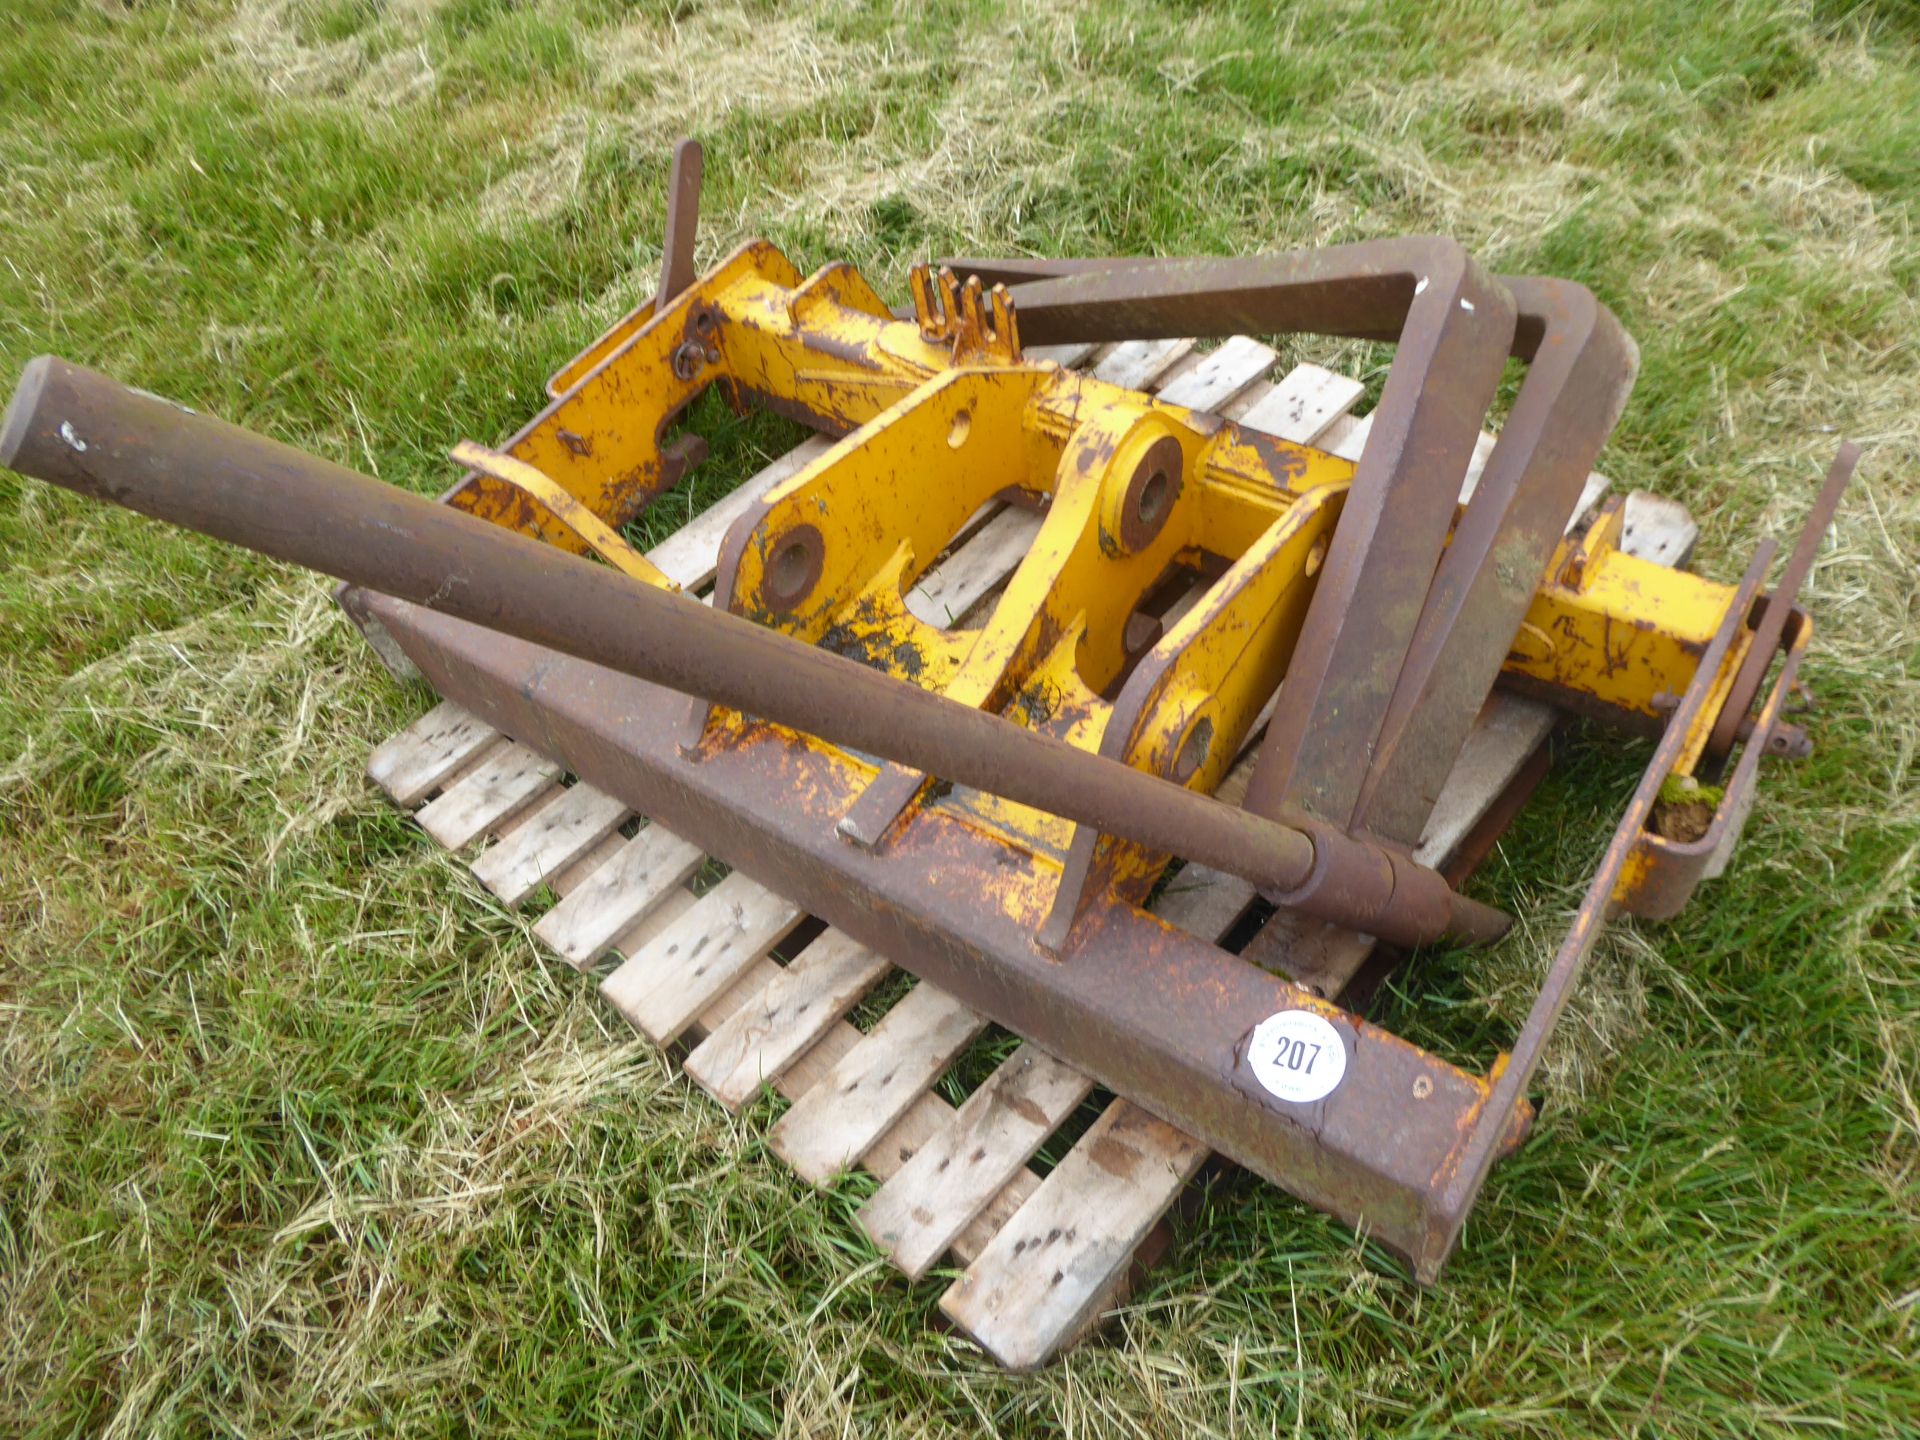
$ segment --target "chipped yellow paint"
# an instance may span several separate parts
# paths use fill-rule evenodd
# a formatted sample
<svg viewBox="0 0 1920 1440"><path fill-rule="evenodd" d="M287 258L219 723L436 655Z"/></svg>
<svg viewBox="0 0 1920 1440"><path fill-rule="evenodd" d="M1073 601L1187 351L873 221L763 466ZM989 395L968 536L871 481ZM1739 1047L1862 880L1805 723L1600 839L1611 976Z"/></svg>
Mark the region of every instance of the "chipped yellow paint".
<svg viewBox="0 0 1920 1440"><path fill-rule="evenodd" d="M461 441L450 450L451 458L492 479L509 484L538 500L551 516L578 537L587 548L630 577L666 590L676 591L680 588L581 501L534 466L467 441Z"/></svg>

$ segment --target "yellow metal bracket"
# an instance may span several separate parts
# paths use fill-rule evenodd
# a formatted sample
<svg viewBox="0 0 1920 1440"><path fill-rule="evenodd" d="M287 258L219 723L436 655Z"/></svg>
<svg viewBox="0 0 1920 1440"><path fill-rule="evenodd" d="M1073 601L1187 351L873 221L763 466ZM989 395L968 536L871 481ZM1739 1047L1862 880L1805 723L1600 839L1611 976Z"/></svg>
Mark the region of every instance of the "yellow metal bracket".
<svg viewBox="0 0 1920 1440"><path fill-rule="evenodd" d="M510 485L534 498L596 555L633 578L670 591L680 588L573 494L532 465L466 440L452 447L451 458L481 474Z"/></svg>

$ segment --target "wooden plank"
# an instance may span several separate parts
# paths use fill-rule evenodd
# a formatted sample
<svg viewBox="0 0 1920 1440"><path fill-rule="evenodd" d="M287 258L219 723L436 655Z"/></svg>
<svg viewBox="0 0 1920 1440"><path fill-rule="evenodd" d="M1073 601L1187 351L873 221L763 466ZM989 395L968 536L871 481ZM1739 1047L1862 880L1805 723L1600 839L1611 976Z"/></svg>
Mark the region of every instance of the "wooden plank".
<svg viewBox="0 0 1920 1440"><path fill-rule="evenodd" d="M1559 717L1553 707L1515 696L1495 695L1476 720L1430 814L1413 857L1427 866L1439 866L1515 777L1526 760L1552 730Z"/></svg>
<svg viewBox="0 0 1920 1440"><path fill-rule="evenodd" d="M600 994L640 1030L661 1045L676 1039L752 962L763 957L805 917L798 907L736 870L705 895L685 917L638 950L601 983Z"/></svg>
<svg viewBox="0 0 1920 1440"><path fill-rule="evenodd" d="M860 1166L884 1182L949 1125L955 1109L934 1090L923 1090L860 1158ZM811 1090L865 1038L844 1020L830 1027L819 1043L788 1067L774 1082L776 1090L790 1101L798 1101ZM1038 1187L1041 1178L1030 1169L1022 1169L952 1243L952 1252L963 1266L979 1254L1001 1227Z"/></svg>
<svg viewBox="0 0 1920 1440"><path fill-rule="evenodd" d="M923 982L915 986L869 1033L783 1116L769 1134L769 1144L799 1175L821 1185L857 1161L987 1025L984 1018L941 990Z"/></svg>
<svg viewBox="0 0 1920 1440"><path fill-rule="evenodd" d="M1610 487L1608 479L1596 471L1589 475L1563 532L1570 533L1580 526L1597 505Z"/></svg>
<svg viewBox="0 0 1920 1440"><path fill-rule="evenodd" d="M400 806L411 808L447 778L500 736L498 731L453 702L443 701L375 749L366 768L369 779Z"/></svg>
<svg viewBox="0 0 1920 1440"><path fill-rule="evenodd" d="M1300 444L1312 443L1334 420L1345 413L1365 392L1362 383L1313 364L1297 365L1257 403L1240 416L1240 424Z"/></svg>
<svg viewBox="0 0 1920 1440"><path fill-rule="evenodd" d="M1255 886L1243 879L1195 862L1189 862L1169 883L1152 912L1178 928L1214 941L1225 935L1242 916L1256 895Z"/></svg>
<svg viewBox="0 0 1920 1440"><path fill-rule="evenodd" d="M639 919L622 931L609 948L620 955L635 953L681 919L699 903L699 898L685 884L673 886Z"/></svg>
<svg viewBox="0 0 1920 1440"><path fill-rule="evenodd" d="M1095 366L1092 372L1095 378L1129 389L1143 389L1194 347L1193 339L1168 339L1164 340L1122 342L1114 347Z"/></svg>
<svg viewBox="0 0 1920 1440"><path fill-rule="evenodd" d="M1200 357L1198 362L1160 390L1159 397L1167 402L1202 411L1213 411L1267 373L1278 360L1278 354L1268 346L1248 336L1232 336L1215 349Z"/></svg>
<svg viewBox="0 0 1920 1440"><path fill-rule="evenodd" d="M534 935L576 968L587 968L606 953L616 939L698 869L704 852L662 827L649 825L535 925Z"/></svg>
<svg viewBox="0 0 1920 1440"><path fill-rule="evenodd" d="M1252 885L1201 866L1188 866L1151 907L1160 918L1213 942L1222 938L1255 896ZM971 1264L1038 1188L1040 1177L1023 1166L951 1243L951 1251L961 1265ZM891 1166L908 1163L919 1147L937 1140L937 1131L910 1142L914 1148L897 1156L890 1148L895 1134L908 1128L907 1119L863 1157L863 1166L885 1180ZM1251 774L1251 757L1242 757L1215 792L1228 803L1239 803ZM936 1095L921 1097L929 1107L945 1107ZM1119 1294L1124 1275L1109 1289L1109 1295ZM1217 890L1209 881L1220 882Z"/></svg>
<svg viewBox="0 0 1920 1440"><path fill-rule="evenodd" d="M503 747L419 811L416 818L422 829L449 850L461 849L532 802L560 777L561 766L527 746L514 743Z"/></svg>
<svg viewBox="0 0 1920 1440"><path fill-rule="evenodd" d="M1490 432L1482 431L1476 440L1456 502L1463 505L1470 500L1478 485L1479 479L1491 455L1496 442L1495 438Z"/></svg>
<svg viewBox="0 0 1920 1440"><path fill-rule="evenodd" d="M1068 342L1061 344L1023 347L1022 358L1029 363L1054 363L1069 370L1081 364L1100 347L1094 342Z"/></svg>
<svg viewBox="0 0 1920 1440"><path fill-rule="evenodd" d="M1206 1147L1122 1099L1108 1108L1016 1214L941 1298L940 1310L1007 1368L1024 1371L1045 1363L1065 1340L1078 1332L1120 1278L1138 1246L1207 1157Z"/></svg>
<svg viewBox="0 0 1920 1440"><path fill-rule="evenodd" d="M504 902L514 906L624 823L633 814L624 803L586 784L574 784L477 859L472 869L477 879Z"/></svg>
<svg viewBox="0 0 1920 1440"><path fill-rule="evenodd" d="M968 610L1016 568L1029 549L1043 522L1041 513L1009 505L986 522L966 544L928 571L906 597L907 609L925 623L945 627L964 616Z"/></svg>
<svg viewBox="0 0 1920 1440"><path fill-rule="evenodd" d="M1045 1140L1094 1089L1091 1080L1025 1042L960 1106L951 1123L895 1173L860 1211L860 1224L903 1272L916 1281L942 1257L952 1241L1026 1163Z"/></svg>
<svg viewBox="0 0 1920 1440"><path fill-rule="evenodd" d="M950 1124L955 1109L940 1094L930 1089L921 1091L860 1158L860 1165L883 1182ZM800 1100L865 1039L861 1032L843 1019L828 1026L817 1043L796 1058L772 1080L776 1091L791 1102ZM1030 1169L1022 1169L952 1243L952 1252L961 1264L969 1263L1037 1187L1041 1178ZM778 967L771 960L759 962L703 1015L701 1022L716 1030L734 1011L726 1003L737 996L735 1005L744 1004L774 981Z"/></svg>
<svg viewBox="0 0 1920 1440"><path fill-rule="evenodd" d="M548 884L558 898L563 899L569 896L624 848L628 840L616 831L595 844L569 865L554 874Z"/></svg>
<svg viewBox="0 0 1920 1440"><path fill-rule="evenodd" d="M738 1111L768 1082L777 1077L842 1017L892 968L889 961L836 929L828 929L815 939L756 995L745 1001L689 1054L682 1069L729 1111Z"/></svg>
<svg viewBox="0 0 1920 1440"><path fill-rule="evenodd" d="M647 552L647 559L683 589L692 592L713 579L720 544L733 521L773 486L791 477L829 449L834 442L825 436L811 437L769 464Z"/></svg>
<svg viewBox="0 0 1920 1440"><path fill-rule="evenodd" d="M1344 459L1357 462L1363 449L1374 417L1370 414L1362 417L1343 416L1325 432L1327 447L1331 453Z"/></svg>
<svg viewBox="0 0 1920 1440"><path fill-rule="evenodd" d="M1643 491L1628 492L1623 507L1621 542L1622 551L1648 561L1671 567L1684 563L1698 537L1699 526L1685 507L1678 502Z"/></svg>

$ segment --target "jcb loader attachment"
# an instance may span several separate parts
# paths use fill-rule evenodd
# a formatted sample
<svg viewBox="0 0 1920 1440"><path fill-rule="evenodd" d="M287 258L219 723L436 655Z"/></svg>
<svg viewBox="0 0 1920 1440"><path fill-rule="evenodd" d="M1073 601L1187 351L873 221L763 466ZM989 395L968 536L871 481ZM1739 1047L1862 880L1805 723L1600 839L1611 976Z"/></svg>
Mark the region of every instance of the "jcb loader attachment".
<svg viewBox="0 0 1920 1440"><path fill-rule="evenodd" d="M1669 916L1725 861L1752 801L1759 757L1806 747L1781 714L1812 630L1793 600L1856 457L1846 446L1781 582L1766 592L1771 545L1729 586L1624 554L1618 507L1566 534L1594 460L1626 402L1637 352L1610 313L1578 284L1490 274L1450 240L1411 238L1228 261L957 261L913 271L913 307L899 316L847 265L803 275L773 246L753 241L695 279L686 164L660 292L554 378L550 405L501 448L459 447L466 474L438 505L50 357L28 366L0 433L0 464L345 579L349 612L392 643L448 698L1161 1119L1380 1240L1434 1279L1491 1165L1528 1127L1527 1083L1603 921L1616 911ZM1356 931L1400 946L1496 940L1508 919L1414 856L1444 784L1496 686L1660 739L1515 1045L1481 1074L1443 1061L1289 976L1286 948ZM1398 347L1364 446L1354 461L1034 357L1027 345L1238 333L1312 333L1391 341ZM808 423L833 443L737 508L705 604L629 546L621 528L681 481L703 452L673 430L688 405L709 387ZM989 507L1011 504L1041 517L1004 586L967 616L929 618L907 603L914 586ZM1291 927L1238 955L1167 924L1147 907L1183 864L1243 877ZM1730 766L1717 812L1693 834L1662 834L1650 822L1664 783ZM1496 444L1475 456L1509 358L1528 367Z"/></svg>

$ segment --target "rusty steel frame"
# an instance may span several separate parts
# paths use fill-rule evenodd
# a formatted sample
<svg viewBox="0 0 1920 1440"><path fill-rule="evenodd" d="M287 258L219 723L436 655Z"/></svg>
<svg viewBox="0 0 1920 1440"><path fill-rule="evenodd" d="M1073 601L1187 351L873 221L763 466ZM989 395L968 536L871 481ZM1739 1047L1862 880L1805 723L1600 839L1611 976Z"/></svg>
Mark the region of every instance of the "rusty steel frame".
<svg viewBox="0 0 1920 1440"><path fill-rule="evenodd" d="M1274 816L1300 806L1340 826L1414 844L1505 656L1589 473L1624 407L1638 367L1637 347L1585 286L1554 278L1482 275L1455 241L1427 237L1238 259L1021 261L957 258L942 263L956 272L1008 285L1026 335L1049 342L1202 334L1313 333L1398 342L1343 518L1247 797L1248 808ZM1508 353L1530 367L1464 513L1454 525L1454 502ZM1350 522L1355 511L1386 531L1377 536Z"/></svg>
<svg viewBox="0 0 1920 1440"><path fill-rule="evenodd" d="M0 464L356 581L344 603L402 651L440 693L1276 1184L1356 1225L1435 1279L1493 1160L1527 1130L1526 1084L1606 915L1620 907L1651 913L1731 843L1810 630L1785 583L1759 620L1789 647L1702 855L1651 845L1646 822L1665 775L1700 749L1732 686L1758 685L1772 656L1749 635L1768 551L1756 559L1703 652L1511 1056L1483 1077L1451 1065L1297 986L1080 883L1102 837L1119 837L1248 878L1277 902L1404 945L1446 934L1485 941L1506 923L1407 854L1503 658L1593 458L1617 418L1636 363L1631 343L1586 290L1564 282L1488 276L1452 242L1415 239L1235 262L960 262L1014 292L947 289L941 337L975 363L1020 364L1014 317L1029 342L1303 330L1400 343L1314 595L1245 811L595 564L467 513L473 475L440 506L46 357L30 366L0 431ZM972 883L1049 863L942 807L922 807L881 844L849 844L838 827L873 772L852 754L792 743L794 730L1080 822L1053 918L980 902ZM653 325L686 323L698 374L725 342L686 307L699 169L698 147L676 155L673 221L659 293L554 378L556 401ZM1282 1101L1255 1080L1246 1054L1254 1023L1281 1010L1310 1010L1332 1023L1356 1060L1338 1091L1306 1106ZM1457 522L1455 496L1509 353L1531 362L1511 420ZM725 740L688 755L678 691L738 710ZM698 453L663 449L636 504L665 491ZM837 433L843 421L799 407L788 411Z"/></svg>

